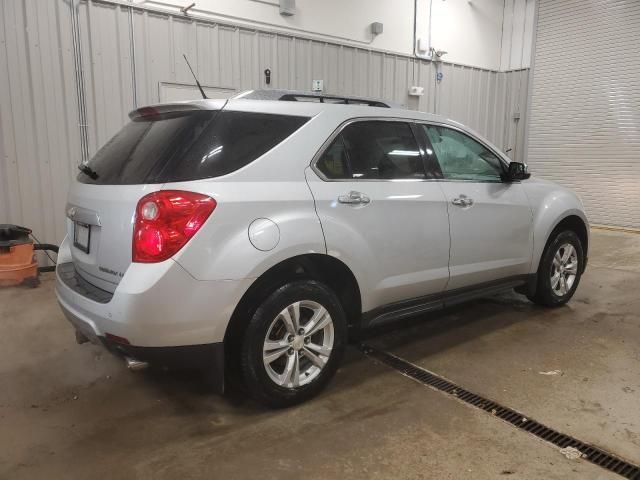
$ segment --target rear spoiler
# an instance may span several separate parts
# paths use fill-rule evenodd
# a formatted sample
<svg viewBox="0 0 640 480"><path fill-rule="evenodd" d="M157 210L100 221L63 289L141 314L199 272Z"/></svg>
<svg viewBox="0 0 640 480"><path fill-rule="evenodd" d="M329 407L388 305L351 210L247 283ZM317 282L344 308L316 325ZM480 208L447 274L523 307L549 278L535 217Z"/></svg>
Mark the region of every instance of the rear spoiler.
<svg viewBox="0 0 640 480"><path fill-rule="evenodd" d="M218 101L201 101L195 102L173 103L147 106L139 108L130 112L128 117L133 120L169 113L180 113L192 111L213 110L218 110L222 108L224 104L223 99ZM220 103L219 108L214 108L218 102Z"/></svg>

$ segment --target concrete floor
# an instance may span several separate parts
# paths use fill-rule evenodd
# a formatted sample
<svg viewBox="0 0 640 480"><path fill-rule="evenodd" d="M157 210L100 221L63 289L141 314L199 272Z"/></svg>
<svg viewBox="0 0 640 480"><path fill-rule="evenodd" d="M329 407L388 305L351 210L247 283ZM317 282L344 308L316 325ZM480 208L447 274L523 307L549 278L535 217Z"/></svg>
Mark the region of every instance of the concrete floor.
<svg viewBox="0 0 640 480"><path fill-rule="evenodd" d="M71 329L56 306L51 273L43 275L43 284L36 290L17 288L0 290L0 479L143 478L262 478L411 478L613 478L617 476L581 460L567 460L557 449L490 416L410 380L351 349L334 382L322 396L304 405L284 411L269 411L243 399L223 398L205 393L194 376L157 372L129 373L118 360L93 345L76 346ZM640 235L593 231L589 267L571 304L553 311L538 308L514 293L483 300L371 337L367 341L526 414L551 427L607 449L640 464L640 318ZM539 373L560 370L556 376Z"/></svg>

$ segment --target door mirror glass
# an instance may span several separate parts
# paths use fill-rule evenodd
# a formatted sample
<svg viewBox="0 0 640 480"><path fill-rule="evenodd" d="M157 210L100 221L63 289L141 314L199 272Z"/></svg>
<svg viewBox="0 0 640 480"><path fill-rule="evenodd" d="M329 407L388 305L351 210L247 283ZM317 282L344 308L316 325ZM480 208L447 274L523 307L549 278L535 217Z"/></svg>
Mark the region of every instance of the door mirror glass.
<svg viewBox="0 0 640 480"><path fill-rule="evenodd" d="M528 173L528 169L526 164L518 162L513 161L509 163L508 170L505 180L510 181L524 180L530 178L530 173Z"/></svg>

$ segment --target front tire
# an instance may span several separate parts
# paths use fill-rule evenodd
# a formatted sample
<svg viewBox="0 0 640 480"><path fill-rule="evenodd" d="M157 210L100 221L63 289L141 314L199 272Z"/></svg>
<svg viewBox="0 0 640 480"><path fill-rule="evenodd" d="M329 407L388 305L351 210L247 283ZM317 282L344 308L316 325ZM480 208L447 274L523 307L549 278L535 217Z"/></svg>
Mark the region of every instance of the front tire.
<svg viewBox="0 0 640 480"><path fill-rule="evenodd" d="M247 327L242 344L240 359L242 376L246 387L251 396L267 406L278 408L290 406L304 401L318 394L335 374L343 353L347 335L345 314L337 297L328 287L317 281L308 280L289 283L277 289L257 308Z"/></svg>
<svg viewBox="0 0 640 480"><path fill-rule="evenodd" d="M546 247L541 259L537 275L537 284L536 293L528 298L535 303L549 307L556 307L566 304L572 297L576 290L580 280L583 269L584 256L581 242L576 233L570 230L565 230L555 234Z"/></svg>

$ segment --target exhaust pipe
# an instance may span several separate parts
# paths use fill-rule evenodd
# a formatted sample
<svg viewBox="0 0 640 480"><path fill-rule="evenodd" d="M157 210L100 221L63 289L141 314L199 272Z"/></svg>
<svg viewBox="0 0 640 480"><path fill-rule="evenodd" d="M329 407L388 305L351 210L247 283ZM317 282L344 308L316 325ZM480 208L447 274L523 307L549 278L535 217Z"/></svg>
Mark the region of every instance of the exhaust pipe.
<svg viewBox="0 0 640 480"><path fill-rule="evenodd" d="M148 362L141 361L130 357L125 357L125 361L128 369L132 371L140 371L145 369L149 366Z"/></svg>

